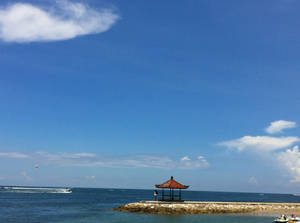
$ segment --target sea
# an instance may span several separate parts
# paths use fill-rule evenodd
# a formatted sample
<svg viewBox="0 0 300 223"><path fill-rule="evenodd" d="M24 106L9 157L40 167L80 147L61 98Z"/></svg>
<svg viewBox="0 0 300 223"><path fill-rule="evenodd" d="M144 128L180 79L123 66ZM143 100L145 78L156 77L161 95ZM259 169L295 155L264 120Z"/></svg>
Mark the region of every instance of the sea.
<svg viewBox="0 0 300 223"><path fill-rule="evenodd" d="M153 200L153 190L121 189L72 188L72 193L70 193L64 188L41 188L19 187L0 187L0 223L180 223L272 223L276 215L239 215L235 214L195 215L161 215L134 213L125 213L117 211L113 211L112 208L131 202L146 200ZM250 193L215 192L195 191L184 191L182 196L185 200L202 201L216 201L273 202L300 202L300 196L291 194Z"/></svg>

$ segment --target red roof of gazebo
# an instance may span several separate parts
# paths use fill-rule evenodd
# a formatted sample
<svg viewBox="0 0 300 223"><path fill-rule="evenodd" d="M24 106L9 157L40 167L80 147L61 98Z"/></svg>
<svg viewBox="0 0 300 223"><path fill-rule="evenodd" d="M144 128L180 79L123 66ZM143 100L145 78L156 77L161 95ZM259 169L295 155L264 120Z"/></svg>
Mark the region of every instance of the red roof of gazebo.
<svg viewBox="0 0 300 223"><path fill-rule="evenodd" d="M154 185L158 188L164 188L179 189L186 189L190 186L183 185L173 179L173 176L171 176L171 179L167 181L162 184L160 184Z"/></svg>

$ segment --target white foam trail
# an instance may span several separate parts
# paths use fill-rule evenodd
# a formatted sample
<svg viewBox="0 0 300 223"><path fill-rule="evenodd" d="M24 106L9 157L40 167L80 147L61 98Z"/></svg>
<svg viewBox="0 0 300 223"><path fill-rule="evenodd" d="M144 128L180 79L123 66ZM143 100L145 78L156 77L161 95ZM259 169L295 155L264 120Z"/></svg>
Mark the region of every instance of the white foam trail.
<svg viewBox="0 0 300 223"><path fill-rule="evenodd" d="M71 189L67 188L46 188L28 187L5 187L2 189L9 191L9 192L30 193L72 193Z"/></svg>

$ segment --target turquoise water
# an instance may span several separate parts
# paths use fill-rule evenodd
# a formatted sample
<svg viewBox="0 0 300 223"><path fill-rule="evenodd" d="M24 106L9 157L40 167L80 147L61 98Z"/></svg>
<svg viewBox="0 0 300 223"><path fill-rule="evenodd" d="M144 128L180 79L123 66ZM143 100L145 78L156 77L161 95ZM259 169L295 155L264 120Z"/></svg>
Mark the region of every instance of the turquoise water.
<svg viewBox="0 0 300 223"><path fill-rule="evenodd" d="M158 222L175 223L179 222L198 223L236 223L272 223L275 216L256 216L234 215L159 215L128 213L124 213L110 210L113 208L129 202L133 202L141 200L151 200L153 197L153 190L132 190L110 189L88 189L72 188L73 193L62 193L66 191L46 190L9 190L1 188L0 191L0 223L83 223L130 223L140 222L147 223ZM187 191L182 194L185 200L227 201L242 201L275 202L300 202L300 197L286 194L267 194L245 193L201 192Z"/></svg>

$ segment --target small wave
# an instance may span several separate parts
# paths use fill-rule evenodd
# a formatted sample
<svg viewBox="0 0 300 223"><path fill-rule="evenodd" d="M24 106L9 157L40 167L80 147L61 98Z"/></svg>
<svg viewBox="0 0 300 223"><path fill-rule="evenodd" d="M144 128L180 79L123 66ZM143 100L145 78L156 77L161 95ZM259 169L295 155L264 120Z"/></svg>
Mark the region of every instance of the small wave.
<svg viewBox="0 0 300 223"><path fill-rule="evenodd" d="M26 187L3 187L3 190L6 192L10 192L27 193L72 193L72 190L69 188L50 188Z"/></svg>

